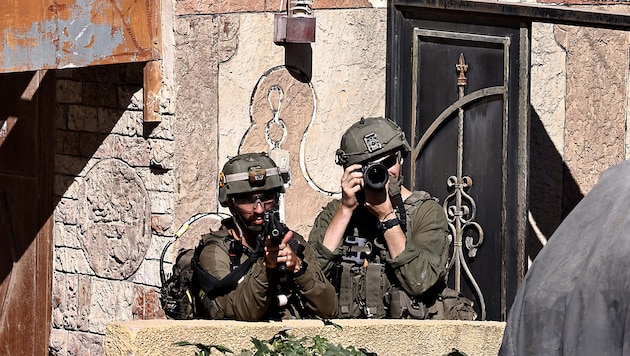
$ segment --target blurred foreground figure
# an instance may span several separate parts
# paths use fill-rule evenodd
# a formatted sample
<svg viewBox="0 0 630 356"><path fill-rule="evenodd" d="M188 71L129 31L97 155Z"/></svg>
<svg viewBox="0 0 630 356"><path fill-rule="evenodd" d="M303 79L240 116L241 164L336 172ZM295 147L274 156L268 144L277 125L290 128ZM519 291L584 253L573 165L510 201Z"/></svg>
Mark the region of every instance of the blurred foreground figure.
<svg viewBox="0 0 630 356"><path fill-rule="evenodd" d="M510 311L499 355L630 355L630 221L628 203L630 199L630 161L626 161L605 171L596 185L561 224L537 257L528 272Z"/></svg>

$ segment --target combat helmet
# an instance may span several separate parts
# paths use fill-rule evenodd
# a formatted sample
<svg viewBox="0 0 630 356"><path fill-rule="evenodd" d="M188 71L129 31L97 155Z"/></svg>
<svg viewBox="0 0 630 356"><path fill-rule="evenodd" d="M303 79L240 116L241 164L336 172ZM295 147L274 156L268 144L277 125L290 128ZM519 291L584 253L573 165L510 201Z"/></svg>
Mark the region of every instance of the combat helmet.
<svg viewBox="0 0 630 356"><path fill-rule="evenodd" d="M235 194L248 193L260 191L269 191L274 190L284 194L284 182L281 176L280 170L272 159L265 153L247 153L233 157L226 162L220 174L219 181L219 202L223 207L227 206L229 196Z"/></svg>
<svg viewBox="0 0 630 356"><path fill-rule="evenodd" d="M405 137L404 133L399 126L389 119L380 117L374 118L362 118L347 129L341 139L340 147L336 152L336 163L345 167L368 160L385 152L397 149L401 151L402 157L405 157L411 150L410 146Z"/></svg>

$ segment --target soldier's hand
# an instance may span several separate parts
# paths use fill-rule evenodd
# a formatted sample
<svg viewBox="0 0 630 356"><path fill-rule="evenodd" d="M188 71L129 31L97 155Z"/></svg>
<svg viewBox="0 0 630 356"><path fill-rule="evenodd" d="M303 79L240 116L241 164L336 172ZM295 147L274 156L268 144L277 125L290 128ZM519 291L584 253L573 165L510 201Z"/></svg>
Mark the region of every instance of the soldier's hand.
<svg viewBox="0 0 630 356"><path fill-rule="evenodd" d="M363 174L360 170L362 166L359 164L355 164L347 167L344 171L341 181L342 197L341 201L343 206L352 210L354 210L358 205L357 193L362 190L363 180Z"/></svg>
<svg viewBox="0 0 630 356"><path fill-rule="evenodd" d="M296 254L291 247L289 243L293 235L293 231L289 231L286 235L279 247L277 263L285 263L287 268L286 271L291 272L296 272L301 264L301 259Z"/></svg>
<svg viewBox="0 0 630 356"><path fill-rule="evenodd" d="M268 268L276 268L281 263L286 263L287 267L287 271L292 271L299 267L301 263L301 259L297 256L291 248L288 242L293 236L293 232L289 230L279 245L273 245L268 237L265 241L265 266Z"/></svg>
<svg viewBox="0 0 630 356"><path fill-rule="evenodd" d="M365 197L365 206L368 211L380 221L387 219L389 214L393 211L392 203L388 193L388 184L385 188L380 190L364 189ZM388 217L392 219L392 216Z"/></svg>

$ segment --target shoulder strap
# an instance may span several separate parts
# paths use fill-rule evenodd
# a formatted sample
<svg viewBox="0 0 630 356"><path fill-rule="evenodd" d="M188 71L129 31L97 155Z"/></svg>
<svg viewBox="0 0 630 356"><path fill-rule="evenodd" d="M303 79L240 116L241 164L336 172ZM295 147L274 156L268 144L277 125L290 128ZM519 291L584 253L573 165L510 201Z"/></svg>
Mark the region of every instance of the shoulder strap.
<svg viewBox="0 0 630 356"><path fill-rule="evenodd" d="M404 201L405 210L408 217L407 221L413 224L413 218L415 214L418 209L425 201L429 200L433 200L437 201L437 198L435 198L425 191L413 191L411 195ZM413 227L410 227L408 231L412 231Z"/></svg>
<svg viewBox="0 0 630 356"><path fill-rule="evenodd" d="M191 263L194 271L195 279L199 286L211 299L226 294L235 289L238 284L240 279L249 271L258 257L257 253L251 254L247 260L235 268L232 269L230 273L220 280L205 271L199 264L199 257L204 246L206 246L208 240L205 235L204 238L196 248Z"/></svg>

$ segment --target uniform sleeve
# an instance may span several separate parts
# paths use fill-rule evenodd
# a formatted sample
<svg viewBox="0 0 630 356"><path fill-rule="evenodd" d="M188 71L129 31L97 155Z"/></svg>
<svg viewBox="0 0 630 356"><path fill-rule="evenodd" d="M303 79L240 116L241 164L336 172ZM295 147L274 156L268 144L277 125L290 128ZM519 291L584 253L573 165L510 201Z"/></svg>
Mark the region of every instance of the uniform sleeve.
<svg viewBox="0 0 630 356"><path fill-rule="evenodd" d="M260 320L268 309L271 299L269 291L270 279L274 279L275 271L265 268L262 264L262 258L259 258L235 289L229 293L204 303L211 318L216 319L231 319L249 321ZM219 242L212 241L202 251L200 255L200 264L203 269L213 276L220 280L230 273L230 262L227 247Z"/></svg>
<svg viewBox="0 0 630 356"><path fill-rule="evenodd" d="M407 235L405 250L394 259L388 255L387 263L394 269L394 273L401 287L410 295L417 296L425 292L431 287L444 280L446 273L446 266L448 255L448 226L445 213L440 205L432 200L426 200L418 208L412 219L412 230Z"/></svg>
<svg viewBox="0 0 630 356"><path fill-rule="evenodd" d="M299 236L298 241L304 245L304 259L308 265L305 271L305 273L294 279L298 292L301 296L305 307L309 312L322 318L333 318L337 316L338 310L338 300L334 286L328 281L318 264L317 257L315 251Z"/></svg>
<svg viewBox="0 0 630 356"><path fill-rule="evenodd" d="M337 260L341 254L341 250L339 246L335 251L331 251L323 245L324 236L329 225L337 211L340 205L340 200L334 200L329 202L318 215L315 220L309 235L309 243L313 249L316 260L324 274L328 276L334 265L335 260Z"/></svg>

